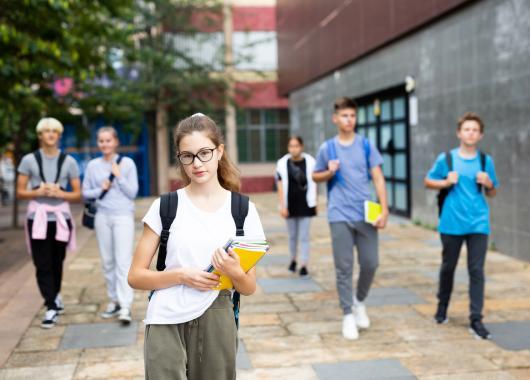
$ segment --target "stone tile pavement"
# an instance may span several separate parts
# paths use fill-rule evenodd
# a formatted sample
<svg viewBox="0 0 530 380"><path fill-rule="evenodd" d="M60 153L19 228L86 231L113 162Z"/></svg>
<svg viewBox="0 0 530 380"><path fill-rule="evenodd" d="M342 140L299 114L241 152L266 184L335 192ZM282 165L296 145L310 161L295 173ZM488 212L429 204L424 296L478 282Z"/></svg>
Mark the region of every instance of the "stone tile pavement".
<svg viewBox="0 0 530 380"><path fill-rule="evenodd" d="M303 280L287 271L288 252L284 221L277 217L274 193L252 196L259 209L267 236L272 244L270 255L258 268L259 287L255 295L242 299L238 379L420 379L431 380L454 379L530 379L530 265L495 252L488 252L485 321L494 333L497 341L477 341L467 332L467 278L465 272L465 253L461 260L450 311L450 323L439 327L431 321L435 306L436 273L439 263L440 249L436 234L396 218L381 235L381 263L368 304L373 327L361 333L359 341L346 341L341 336L341 313L337 300L328 226L323 216L315 218L312 226L311 277ZM31 272L26 268L24 278L17 277L25 296L10 301L0 312L0 323L4 323L10 311L17 310L1 331L8 336L10 323L20 331L12 348L1 338L0 347L9 350L0 370L0 379L143 379L143 318L147 302L147 292L136 292L133 313L136 323L124 330L99 316L107 301L94 235L85 230L82 247L67 263L62 293L67 308L56 328L45 330L38 327L44 310L38 311L39 299ZM139 220L150 204L151 199L140 199L137 214ZM324 203L319 208L324 215ZM141 227L138 223L138 238Z"/></svg>

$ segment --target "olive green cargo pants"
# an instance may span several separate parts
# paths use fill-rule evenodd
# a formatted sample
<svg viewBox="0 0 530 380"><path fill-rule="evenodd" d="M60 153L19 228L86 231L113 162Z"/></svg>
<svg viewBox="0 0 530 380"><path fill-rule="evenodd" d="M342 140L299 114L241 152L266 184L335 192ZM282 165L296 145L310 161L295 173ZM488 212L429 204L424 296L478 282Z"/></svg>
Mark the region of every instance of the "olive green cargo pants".
<svg viewBox="0 0 530 380"><path fill-rule="evenodd" d="M147 325L145 333L144 355L145 361L145 380L200 380L205 379L234 380L236 375L237 329L235 324L232 306L231 295L229 291L221 291L218 297L203 315L191 321L179 324L169 325Z"/></svg>

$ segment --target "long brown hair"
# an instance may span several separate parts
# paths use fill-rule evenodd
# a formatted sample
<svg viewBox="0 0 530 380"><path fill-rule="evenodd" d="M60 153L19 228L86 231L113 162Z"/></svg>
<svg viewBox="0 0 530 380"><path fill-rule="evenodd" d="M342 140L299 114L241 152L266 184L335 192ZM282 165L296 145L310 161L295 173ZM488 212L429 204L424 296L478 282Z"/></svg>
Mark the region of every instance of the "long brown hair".
<svg viewBox="0 0 530 380"><path fill-rule="evenodd" d="M225 143L220 129L212 119L202 114L195 114L179 122L175 130L174 139L176 154L179 154L179 146L182 138L194 132L205 132L208 138L213 142L216 147ZM235 192L239 192L241 184L240 179L240 172L231 160L225 150L218 164L217 174L219 182L224 189ZM191 181L179 160L177 161L179 173L187 186Z"/></svg>

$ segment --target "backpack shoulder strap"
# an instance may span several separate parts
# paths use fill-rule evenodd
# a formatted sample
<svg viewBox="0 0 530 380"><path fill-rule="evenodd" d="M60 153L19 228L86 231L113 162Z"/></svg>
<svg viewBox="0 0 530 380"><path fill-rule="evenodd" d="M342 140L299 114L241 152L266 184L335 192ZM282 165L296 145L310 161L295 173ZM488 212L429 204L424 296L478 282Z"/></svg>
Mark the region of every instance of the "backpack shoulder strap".
<svg viewBox="0 0 530 380"><path fill-rule="evenodd" d="M39 171L39 174L41 178L42 182L46 183L46 180L44 176L43 171L42 157L40 151L41 150L37 150L33 152L33 154L37 163Z"/></svg>
<svg viewBox="0 0 530 380"><path fill-rule="evenodd" d="M236 192L232 192L231 197L231 211L236 227L236 236L244 236L244 223L249 210L249 197ZM234 291L232 298L234 316L237 329L239 326L240 294L240 292Z"/></svg>
<svg viewBox="0 0 530 380"><path fill-rule="evenodd" d="M480 152L480 157L481 171L485 172L486 170L486 164L487 156L484 152Z"/></svg>
<svg viewBox="0 0 530 380"><path fill-rule="evenodd" d="M448 167L448 171L450 172L453 171L453 161L451 151L447 151L445 154L445 159Z"/></svg>
<svg viewBox="0 0 530 380"><path fill-rule="evenodd" d="M241 194L237 192L232 192L231 197L231 211L236 227L236 236L244 236L244 223L249 210L249 197Z"/></svg>
<svg viewBox="0 0 530 380"><path fill-rule="evenodd" d="M158 271L163 271L165 268L165 261L167 253L167 244L170 233L169 229L176 215L178 204L178 195L177 191L162 194L160 201L160 208L159 212L162 225L162 229L160 237L159 249L156 267Z"/></svg>
<svg viewBox="0 0 530 380"><path fill-rule="evenodd" d="M331 139L326 140L326 145L328 157L328 160L333 160L337 159L336 147L335 146L334 138L329 138Z"/></svg>
<svg viewBox="0 0 530 380"><path fill-rule="evenodd" d="M111 172L108 179L112 184L112 180L113 181L115 177L113 173ZM116 163L118 165L119 165L123 157L124 156L118 156Z"/></svg>
<svg viewBox="0 0 530 380"><path fill-rule="evenodd" d="M109 189L105 190L100 194L99 198L100 200L103 199L110 189L110 186ZM109 181L112 185L112 183L115 178L114 174L112 171L108 178ZM122 156L118 156L116 163L119 165L122 159Z"/></svg>
<svg viewBox="0 0 530 380"><path fill-rule="evenodd" d="M66 154L61 151L58 159L57 166L57 171L54 183L58 183L60 176L62 168L62 167L67 156Z"/></svg>
<svg viewBox="0 0 530 380"><path fill-rule="evenodd" d="M327 140L326 141L326 146L328 158L328 161L337 159L337 154L334 137L331 138ZM336 184L337 183L344 183L344 180L341 173L339 168L335 174L327 183L328 195L331 190Z"/></svg>
<svg viewBox="0 0 530 380"><path fill-rule="evenodd" d="M365 159L366 163L368 180L370 181L371 179L370 166L370 162L371 148L369 140L365 137L363 137L363 144Z"/></svg>
<svg viewBox="0 0 530 380"><path fill-rule="evenodd" d="M480 151L479 150L480 160L480 170L483 172L487 171L486 170L486 160L487 156L484 152ZM483 186L479 184L478 185L478 190L481 194L483 187Z"/></svg>

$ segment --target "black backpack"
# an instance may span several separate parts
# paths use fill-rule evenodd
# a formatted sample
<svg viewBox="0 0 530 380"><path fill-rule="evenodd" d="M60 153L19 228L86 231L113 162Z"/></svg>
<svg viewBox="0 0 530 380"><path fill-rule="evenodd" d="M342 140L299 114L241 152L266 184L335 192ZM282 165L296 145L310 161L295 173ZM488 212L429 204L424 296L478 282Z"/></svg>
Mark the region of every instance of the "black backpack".
<svg viewBox="0 0 530 380"><path fill-rule="evenodd" d="M162 224L156 268L159 272L165 270L165 261L167 253L167 244L170 233L169 230L174 219L175 219L178 205L178 194L176 190L175 192L166 193L161 196L159 212ZM231 192L231 213L236 226L236 236L244 236L244 224L249 208L249 197L236 192ZM240 294L235 290L232 299L235 322L237 329L239 326Z"/></svg>
<svg viewBox="0 0 530 380"><path fill-rule="evenodd" d="M41 178L42 182L46 183L47 182L43 172L43 163L41 154L40 150L35 150L33 154L38 166L40 178ZM66 154L61 151L57 162L57 173L55 179L53 183L57 183L59 180L63 164L67 156ZM65 191L65 189L61 187L61 190ZM39 188L38 187L38 186L34 188L35 189Z"/></svg>
<svg viewBox="0 0 530 380"><path fill-rule="evenodd" d="M441 189L437 195L438 207L438 215L441 216L442 211L445 200L451 190L452 190L453 186L449 186L451 187ZM445 153L446 163L448 167L448 172L453 171L453 164L452 155L450 151ZM479 152L480 156L481 171L485 171L486 161L486 154L482 152ZM480 194L482 191L482 185L478 184L478 190Z"/></svg>

